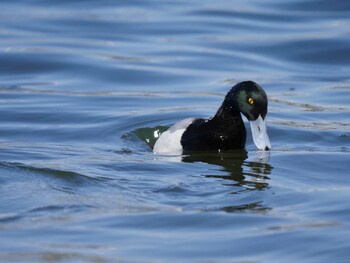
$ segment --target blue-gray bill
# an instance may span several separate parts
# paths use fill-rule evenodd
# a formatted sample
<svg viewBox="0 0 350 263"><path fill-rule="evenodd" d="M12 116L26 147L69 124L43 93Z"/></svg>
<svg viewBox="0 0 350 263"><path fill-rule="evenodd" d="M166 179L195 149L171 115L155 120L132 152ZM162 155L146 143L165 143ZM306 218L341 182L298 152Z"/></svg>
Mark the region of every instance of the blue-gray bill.
<svg viewBox="0 0 350 263"><path fill-rule="evenodd" d="M265 120L259 114L259 117L254 121L250 121L250 123L252 134L253 140L257 148L261 150L269 150L271 149L271 145L269 137L267 133L266 124Z"/></svg>

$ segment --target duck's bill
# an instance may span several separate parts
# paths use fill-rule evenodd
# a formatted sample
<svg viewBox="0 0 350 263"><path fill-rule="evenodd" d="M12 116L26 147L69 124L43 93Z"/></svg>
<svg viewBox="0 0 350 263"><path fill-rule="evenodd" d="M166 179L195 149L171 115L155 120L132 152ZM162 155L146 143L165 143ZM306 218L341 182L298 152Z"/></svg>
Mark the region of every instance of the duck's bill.
<svg viewBox="0 0 350 263"><path fill-rule="evenodd" d="M259 115L259 117L254 121L250 121L250 123L252 134L253 140L257 148L263 150L269 150L271 149L271 145L269 137L267 133L266 124L265 120Z"/></svg>

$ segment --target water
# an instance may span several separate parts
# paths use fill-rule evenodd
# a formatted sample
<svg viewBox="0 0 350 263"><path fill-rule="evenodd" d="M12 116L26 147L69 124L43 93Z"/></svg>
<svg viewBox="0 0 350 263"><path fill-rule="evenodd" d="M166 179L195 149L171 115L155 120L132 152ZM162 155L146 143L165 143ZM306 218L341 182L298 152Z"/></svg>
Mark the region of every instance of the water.
<svg viewBox="0 0 350 263"><path fill-rule="evenodd" d="M350 4L344 1L287 0L251 1L68 1L50 2L34 1L1 2L0 6L0 261L34 262L120 262L297 262L346 262L350 255L349 199L350 195L350 123L349 119L350 71ZM246 151L218 154L203 153L187 156L154 155L145 140L151 138L154 131L188 117L208 117L213 115L230 87L239 81L253 79L263 86L269 97L268 130L273 148L270 154L264 155L253 146L249 127Z"/></svg>

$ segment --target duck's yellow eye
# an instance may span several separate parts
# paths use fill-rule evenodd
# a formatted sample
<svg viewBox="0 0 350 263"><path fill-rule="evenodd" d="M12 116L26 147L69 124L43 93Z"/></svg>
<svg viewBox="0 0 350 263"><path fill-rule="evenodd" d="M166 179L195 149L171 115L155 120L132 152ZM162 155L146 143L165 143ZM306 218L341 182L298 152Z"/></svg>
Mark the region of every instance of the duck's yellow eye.
<svg viewBox="0 0 350 263"><path fill-rule="evenodd" d="M248 98L248 102L251 106L252 105L254 104L254 100L250 97Z"/></svg>

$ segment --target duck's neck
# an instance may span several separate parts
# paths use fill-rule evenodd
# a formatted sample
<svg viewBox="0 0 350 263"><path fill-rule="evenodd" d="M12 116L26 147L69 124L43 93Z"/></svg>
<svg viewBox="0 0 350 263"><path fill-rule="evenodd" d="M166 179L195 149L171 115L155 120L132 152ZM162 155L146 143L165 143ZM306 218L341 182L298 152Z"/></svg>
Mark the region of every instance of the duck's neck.
<svg viewBox="0 0 350 263"><path fill-rule="evenodd" d="M235 111L229 110L223 106L221 106L215 115L211 120L207 122L209 127L215 127L215 131L213 132L214 136L215 145L217 146L217 149L224 150L243 149L245 144L246 138L246 129L239 111Z"/></svg>
<svg viewBox="0 0 350 263"><path fill-rule="evenodd" d="M222 105L218 110L213 118L213 121L215 118L215 120L229 124L230 123L237 125L244 125L243 122L240 112L238 109L230 108L232 107L227 107L224 105Z"/></svg>

